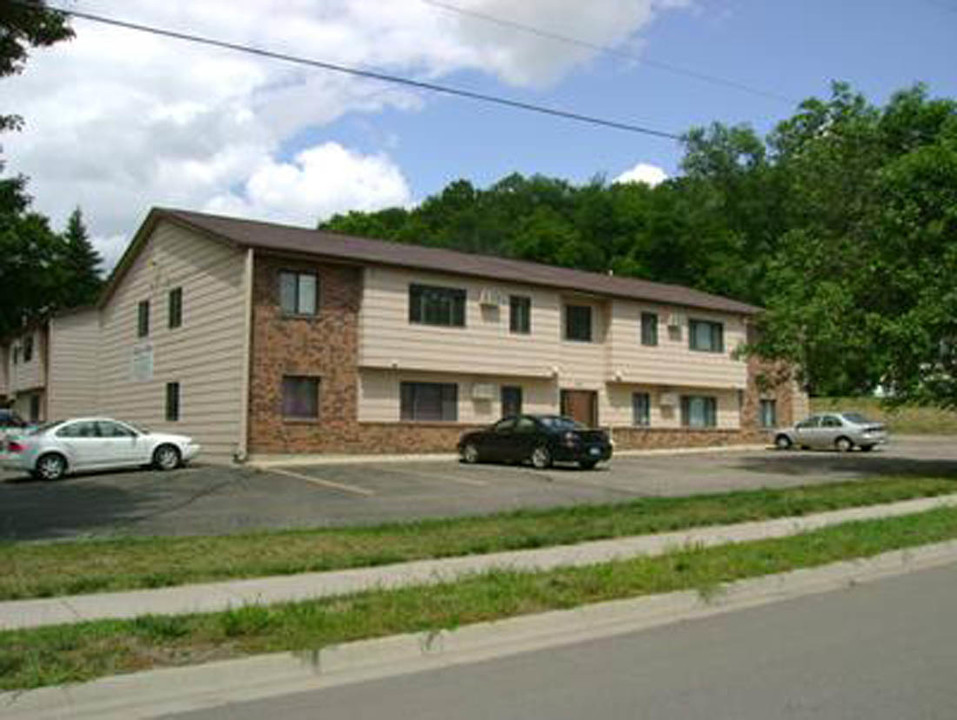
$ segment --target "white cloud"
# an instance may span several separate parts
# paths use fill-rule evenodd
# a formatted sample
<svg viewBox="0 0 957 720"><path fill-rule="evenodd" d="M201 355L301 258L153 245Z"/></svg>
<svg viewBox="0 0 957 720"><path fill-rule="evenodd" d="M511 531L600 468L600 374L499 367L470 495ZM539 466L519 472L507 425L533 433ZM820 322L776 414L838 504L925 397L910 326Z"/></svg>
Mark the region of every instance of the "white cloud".
<svg viewBox="0 0 957 720"><path fill-rule="evenodd" d="M622 173L614 179L613 183L624 183L635 182L644 183L652 187L657 185L667 179L668 175L663 169L654 165L640 162L632 168Z"/></svg>
<svg viewBox="0 0 957 720"><path fill-rule="evenodd" d="M392 206L406 206L412 203L411 191L400 170L384 155L366 156L350 151L336 143L326 143L301 152L290 163L267 160L252 172L241 193L231 192L213 197L204 208L212 212L280 220L289 220L309 226L336 213L351 210L369 211Z"/></svg>
<svg viewBox="0 0 957 720"><path fill-rule="evenodd" d="M362 155L323 140L320 128L351 112L373 115L389 108L415 112L430 96L405 88L78 20L76 39L33 53L23 75L2 79L4 109L25 116L26 130L2 137L7 170L27 174L36 207L61 227L74 206L81 205L99 250L112 258L118 237L130 237L150 205L234 209L245 214L309 223L330 212L411 203L407 181L386 154ZM131 3L120 0L75 0L71 8L337 63L434 80L459 71L481 72L515 85L544 87L590 59L595 53L439 9L419 0L271 0L171 0ZM449 0L469 9L606 45L629 43L661 10L685 4L688 0L528 0L522 3L500 0ZM286 162L282 153L296 137L315 145ZM387 127L379 135L393 138Z"/></svg>

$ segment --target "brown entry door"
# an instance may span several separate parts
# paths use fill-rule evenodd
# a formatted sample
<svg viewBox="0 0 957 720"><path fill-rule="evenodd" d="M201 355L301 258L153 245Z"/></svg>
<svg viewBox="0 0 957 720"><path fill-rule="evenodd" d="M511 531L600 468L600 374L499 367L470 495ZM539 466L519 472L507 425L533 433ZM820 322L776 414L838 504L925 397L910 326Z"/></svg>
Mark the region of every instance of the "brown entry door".
<svg viewBox="0 0 957 720"><path fill-rule="evenodd" d="M561 390L561 414L569 417L589 427L597 427L598 420L597 413L597 392L593 391L569 390Z"/></svg>

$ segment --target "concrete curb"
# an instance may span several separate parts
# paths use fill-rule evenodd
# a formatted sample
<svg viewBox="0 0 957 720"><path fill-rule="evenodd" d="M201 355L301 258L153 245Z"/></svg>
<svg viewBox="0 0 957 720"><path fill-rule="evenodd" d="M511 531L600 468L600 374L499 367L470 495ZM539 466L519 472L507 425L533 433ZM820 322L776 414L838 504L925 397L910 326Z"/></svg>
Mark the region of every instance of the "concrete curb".
<svg viewBox="0 0 957 720"><path fill-rule="evenodd" d="M11 719L51 720L65 717L100 720L149 718L431 670L566 645L737 611L803 596L850 589L883 579L957 562L957 540L943 543L887 553L875 557L736 582L705 598L695 590L610 602L468 626L457 630L403 635L359 642L302 653L279 653L196 666L150 671L102 679L85 684L0 694L0 717Z"/></svg>
<svg viewBox="0 0 957 720"><path fill-rule="evenodd" d="M453 453L434 454L393 454L373 455L315 454L293 455L250 455L245 464L250 467L266 469L274 467L317 465L342 465L382 463L421 462L449 462L458 460L458 455ZM766 444L744 444L697 447L683 447L642 450L621 450L614 453L614 457L635 457L646 456L700 454L764 450L772 447Z"/></svg>
<svg viewBox="0 0 957 720"><path fill-rule="evenodd" d="M145 614L168 615L218 611L249 604L264 604L322 598L373 590L448 582L462 577L495 569L534 571L623 560L641 555L651 556L688 546L708 546L783 537L847 522L907 515L945 506L957 506L957 494L874 506L851 508L800 517L696 528L671 533L628 537L537 549L417 561L385 566L181 586L151 590L81 595L0 603L0 629L17 629L101 619L129 619Z"/></svg>

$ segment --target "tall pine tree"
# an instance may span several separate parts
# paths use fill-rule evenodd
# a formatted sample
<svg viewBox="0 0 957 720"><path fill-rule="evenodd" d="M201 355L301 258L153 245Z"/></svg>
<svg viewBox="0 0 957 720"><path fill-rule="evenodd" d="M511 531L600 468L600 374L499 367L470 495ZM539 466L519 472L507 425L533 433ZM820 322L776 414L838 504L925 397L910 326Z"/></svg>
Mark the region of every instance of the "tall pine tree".
<svg viewBox="0 0 957 720"><path fill-rule="evenodd" d="M65 244L63 266L67 281L64 286L64 294L61 305L66 308L77 307L92 304L96 299L102 286L100 271L102 259L89 240L87 230L83 221L82 212L78 206L70 215L66 229L62 236Z"/></svg>

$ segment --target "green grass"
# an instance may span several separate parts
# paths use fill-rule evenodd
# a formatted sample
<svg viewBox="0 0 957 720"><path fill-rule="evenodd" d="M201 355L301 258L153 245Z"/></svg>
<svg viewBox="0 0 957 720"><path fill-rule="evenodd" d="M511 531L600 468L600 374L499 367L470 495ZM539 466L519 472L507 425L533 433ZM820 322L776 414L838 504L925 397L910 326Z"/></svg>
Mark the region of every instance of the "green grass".
<svg viewBox="0 0 957 720"><path fill-rule="evenodd" d="M672 498L647 498L616 505L574 507L361 528L288 531L213 537L137 538L47 543L8 543L0 545L0 599L16 599L170 586L188 583L370 566L406 561L542 547L600 539L673 531L691 527L727 524L882 503L957 492L957 478L892 477L839 483Z"/></svg>
<svg viewBox="0 0 957 720"><path fill-rule="evenodd" d="M8 690L84 681L103 676L154 668L185 665L272 651L313 651L339 643L406 632L433 632L467 624L628 597L695 588L707 597L721 591L722 583L828 563L957 538L957 509L945 508L905 517L851 523L793 537L702 549L688 549L656 557L535 573L497 571L442 585L369 592L344 597L269 606L249 606L224 612L160 618L149 616L129 621L104 621L0 633L0 689Z"/></svg>
<svg viewBox="0 0 957 720"><path fill-rule="evenodd" d="M857 411L869 418L884 423L890 432L904 434L957 434L957 412L930 407L907 406L894 409L885 408L878 398L868 397L852 398L811 398L810 404L812 413L832 411Z"/></svg>

